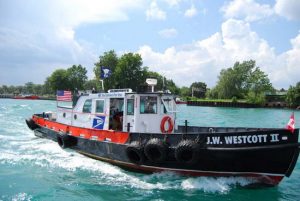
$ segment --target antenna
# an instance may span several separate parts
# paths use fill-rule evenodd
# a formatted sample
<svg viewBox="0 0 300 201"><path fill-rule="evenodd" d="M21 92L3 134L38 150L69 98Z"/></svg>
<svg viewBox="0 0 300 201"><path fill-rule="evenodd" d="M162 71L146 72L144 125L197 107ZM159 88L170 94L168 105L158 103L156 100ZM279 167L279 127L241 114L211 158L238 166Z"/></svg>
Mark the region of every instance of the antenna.
<svg viewBox="0 0 300 201"><path fill-rule="evenodd" d="M166 89L165 77L163 75L163 91L166 91L167 87Z"/></svg>

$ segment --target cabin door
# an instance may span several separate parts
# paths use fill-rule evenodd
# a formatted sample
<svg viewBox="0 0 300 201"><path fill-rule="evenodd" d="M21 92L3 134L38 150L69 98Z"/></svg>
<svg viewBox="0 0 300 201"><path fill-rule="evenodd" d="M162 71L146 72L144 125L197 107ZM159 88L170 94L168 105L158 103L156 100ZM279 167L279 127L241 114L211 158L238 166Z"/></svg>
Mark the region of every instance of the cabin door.
<svg viewBox="0 0 300 201"><path fill-rule="evenodd" d="M131 131L131 132L135 131L135 124L134 120L135 108L135 100L134 95L133 97L127 98L126 101L126 105L124 113L124 120L123 131Z"/></svg>
<svg viewBox="0 0 300 201"><path fill-rule="evenodd" d="M109 129L120 131L122 131L123 125L124 106L124 99L122 98L110 98L109 108Z"/></svg>
<svg viewBox="0 0 300 201"><path fill-rule="evenodd" d="M109 119L106 110L106 103L105 99L94 99L93 102L93 106L92 113L93 113L92 120L92 128L99 129L104 130L102 129L106 130L108 129L108 125Z"/></svg>

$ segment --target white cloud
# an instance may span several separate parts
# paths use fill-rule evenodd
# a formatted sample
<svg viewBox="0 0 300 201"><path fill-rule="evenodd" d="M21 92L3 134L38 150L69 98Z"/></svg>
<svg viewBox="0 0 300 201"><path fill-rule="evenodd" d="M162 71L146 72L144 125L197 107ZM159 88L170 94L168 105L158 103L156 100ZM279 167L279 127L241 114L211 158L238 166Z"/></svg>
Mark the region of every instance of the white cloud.
<svg viewBox="0 0 300 201"><path fill-rule="evenodd" d="M76 26L83 23L107 22L116 21L121 21L128 20L128 13L127 15L128 10L138 8L143 4L142 0L121 0L123 1L116 0L112 0L108 1L104 0L91 0L87 3L86 1L78 0L67 0L63 1L59 0L54 0L56 1L51 1L51 5L50 9L53 9L56 13L60 14L52 17L56 17L60 20L54 19L63 23L67 26Z"/></svg>
<svg viewBox="0 0 300 201"><path fill-rule="evenodd" d="M280 55L276 55L273 48L255 32L251 30L250 24L244 21L239 20L229 19L222 24L221 32L218 32L203 40L196 41L181 47L171 47L162 52L156 52L149 46L142 46L138 51L141 55L146 66L150 66L151 70L156 71L172 79L180 86L190 86L191 82L202 81L207 83L209 87L214 87L221 69L231 67L236 61L255 60L257 64L269 77L274 86L278 88L284 87L287 88L290 84L294 84L299 81L300 69L298 65L300 62L300 34L295 38L291 40L292 45L292 49Z"/></svg>
<svg viewBox="0 0 300 201"><path fill-rule="evenodd" d="M172 7L174 6L178 6L179 4L182 0L164 0L166 3Z"/></svg>
<svg viewBox="0 0 300 201"><path fill-rule="evenodd" d="M292 47L291 49L283 53L276 58L277 69L278 70L273 72L273 81L277 83L278 83L279 87L281 85L286 85L287 82L291 84L291 85L295 85L297 81L298 82L299 82L300 68L299 63L300 65L300 56L299 58L300 52L300 32L296 37L290 40Z"/></svg>
<svg viewBox="0 0 300 201"><path fill-rule="evenodd" d="M156 2L157 1L152 1L149 9L146 10L146 14L147 20L165 20L166 18L166 13L158 7L158 6Z"/></svg>
<svg viewBox="0 0 300 201"><path fill-rule="evenodd" d="M256 21L271 16L274 12L270 5L264 4L263 5L255 2L255 0L234 0L224 5L221 9L224 13L224 17L228 19L229 18L234 18L241 19L245 20L249 22Z"/></svg>
<svg viewBox="0 0 300 201"><path fill-rule="evenodd" d="M187 17L195 17L193 16L197 15L198 12L195 6L193 4L190 8L185 11L184 16Z"/></svg>
<svg viewBox="0 0 300 201"><path fill-rule="evenodd" d="M222 30L223 44L224 42L223 48L227 51L232 53L235 57L246 58L250 58L254 56L257 58L263 55L266 51L270 54L273 54L273 49L268 46L267 42L259 37L256 32L252 31L249 23L239 20L229 19L222 24Z"/></svg>
<svg viewBox="0 0 300 201"><path fill-rule="evenodd" d="M275 12L279 15L284 17L290 20L300 20L300 1L298 0L276 0L275 8Z"/></svg>
<svg viewBox="0 0 300 201"><path fill-rule="evenodd" d="M114 0L109 1L101 0L90 0L89 2L78 0L63 0L39 1L29 0L25 2L12 1L1 4L3 10L7 10L7 12L2 12L0 24L0 68L1 72L0 79L1 84L22 84L31 80L37 80L42 83L56 68L67 68L74 64L81 64L87 68L91 78L92 73L93 63L97 60L96 49L93 45L85 41L75 38L75 31L78 26L87 23L100 23L116 21L124 21L129 19L128 14L132 9L139 9L144 6L143 0L126 0L122 1ZM29 68L32 69L32 73L27 73ZM11 8L12 6L15 12L11 12Z"/></svg>
<svg viewBox="0 0 300 201"><path fill-rule="evenodd" d="M152 67L149 69L160 73L168 78L172 78L179 86L190 84L194 81L199 80L204 80L205 75L208 70L209 72L210 66L210 61L207 61L202 54L201 50L194 48L187 50L181 50L174 47L167 48L164 52L161 53L153 51L150 46L142 46L138 51L141 55L145 64Z"/></svg>
<svg viewBox="0 0 300 201"><path fill-rule="evenodd" d="M166 29L159 31L159 35L164 38L172 38L176 37L178 33L176 29L172 28L168 29Z"/></svg>
<svg viewBox="0 0 300 201"><path fill-rule="evenodd" d="M13 13L5 5L15 0L1 4L0 37L0 84L22 84L38 77L42 83L56 68L66 68L73 64L81 64L87 67L88 71L92 74L93 63L97 60L99 47L79 39L76 33L77 28L87 23L101 23L123 21L129 20L129 15L132 10L137 10L144 12L149 3L142 0L114 0L110 1L102 0L92 0L88 2L79 0L68 0L38 1L33 0L19 1L9 6L15 8ZM226 21L222 23L221 31L216 33L205 39L196 41L180 46L172 46L159 53L148 46L141 46L138 51L142 55L144 64L153 70L159 72L172 79L180 86L188 86L195 81L204 81L211 87L215 85L219 73L222 68L231 67L237 61L252 59L256 60L258 65L268 74L275 87L286 87L299 81L300 69L297 65L300 63L300 34L291 40L292 48L280 55L276 55L273 48L267 42L251 29L251 22L271 16L274 12L269 5L259 4L252 0L235 0L222 7ZM300 19L298 11L300 1L287 0L285 1L277 0L274 8L277 13L289 19ZM156 1L152 1L146 13L148 20L163 20L167 18L166 13L157 5ZM163 37L176 37L178 33L177 29L171 28L158 32ZM171 7L180 5L181 0L164 0ZM196 9L192 6L188 15L192 16Z"/></svg>
<svg viewBox="0 0 300 201"><path fill-rule="evenodd" d="M287 68L290 73L293 73L295 76L296 74L299 80L300 70L300 66L299 68L300 62L300 56L299 58L300 52L300 32L297 37L293 39L291 39L292 49L286 52L285 54L287 57ZM299 73L295 74L294 73L298 72Z"/></svg>

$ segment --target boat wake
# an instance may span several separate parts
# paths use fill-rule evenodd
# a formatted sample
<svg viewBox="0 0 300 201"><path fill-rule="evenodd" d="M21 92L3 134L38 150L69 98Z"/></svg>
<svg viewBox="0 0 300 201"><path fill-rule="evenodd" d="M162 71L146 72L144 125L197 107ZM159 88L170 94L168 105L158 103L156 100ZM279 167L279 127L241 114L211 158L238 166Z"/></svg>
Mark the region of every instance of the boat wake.
<svg viewBox="0 0 300 201"><path fill-rule="evenodd" d="M0 129L0 164L24 167L34 167L31 169L39 169L43 172L45 172L44 177L50 177L47 173L51 172L52 178L56 172L62 172L65 174L75 175L75 183L79 184L84 181L94 186L113 186L122 189L130 189L144 193L148 192L159 191L177 190L182 191L201 191L207 193L218 193L225 194L238 186L244 186L252 183L252 180L241 178L218 178L202 177L194 178L184 177L171 172L165 172L148 175L128 172L120 168L107 163L88 158L72 150L60 148L57 143L34 136L33 132L27 128L24 122L25 116L31 112L32 108L27 105L20 105L16 108L14 104L7 107L1 107L1 114L8 114L5 119L1 117L0 122L2 126ZM21 192L15 196L16 200L27 198L31 195ZM21 115L16 117L12 112L17 109L26 111ZM13 124L7 123L12 121Z"/></svg>
<svg viewBox="0 0 300 201"><path fill-rule="evenodd" d="M41 168L45 168L45 172L54 172L57 170L61 170L78 175L88 175L91 179L90 181L92 185L106 185L122 188L127 188L139 190L172 190L195 191L202 191L206 193L215 193L226 194L232 189L238 186L245 186L255 182L249 179L233 177L226 178L200 177L196 178L184 177L172 172L165 172L148 175L134 173L125 171L120 168L107 163L88 158L72 150L66 149L61 149L55 142L35 137L30 130L23 130L21 138L16 136L0 135L1 142L6 141L6 143L1 145L0 164L24 165L37 166ZM79 176L76 182L80 183L82 178Z"/></svg>

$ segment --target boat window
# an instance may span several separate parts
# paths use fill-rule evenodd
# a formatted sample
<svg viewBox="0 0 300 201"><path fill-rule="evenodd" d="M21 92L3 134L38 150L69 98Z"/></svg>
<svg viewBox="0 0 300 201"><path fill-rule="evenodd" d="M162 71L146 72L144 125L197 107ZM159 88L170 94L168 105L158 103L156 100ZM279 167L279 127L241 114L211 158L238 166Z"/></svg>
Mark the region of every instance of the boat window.
<svg viewBox="0 0 300 201"><path fill-rule="evenodd" d="M169 112L176 112L176 104L174 100L175 99L169 98L164 98L160 99L162 100L164 107L164 113Z"/></svg>
<svg viewBox="0 0 300 201"><path fill-rule="evenodd" d="M161 102L161 114L166 114L167 112L166 108L162 101Z"/></svg>
<svg viewBox="0 0 300 201"><path fill-rule="evenodd" d="M143 114L156 114L157 112L157 97L149 96L141 96L140 99L140 113Z"/></svg>
<svg viewBox="0 0 300 201"><path fill-rule="evenodd" d="M134 115L134 99L127 99L127 115Z"/></svg>
<svg viewBox="0 0 300 201"><path fill-rule="evenodd" d="M82 112L85 113L91 113L92 105L92 100L91 99L87 99L84 104L83 107L83 108Z"/></svg>
<svg viewBox="0 0 300 201"><path fill-rule="evenodd" d="M96 113L104 113L104 100L96 100Z"/></svg>

